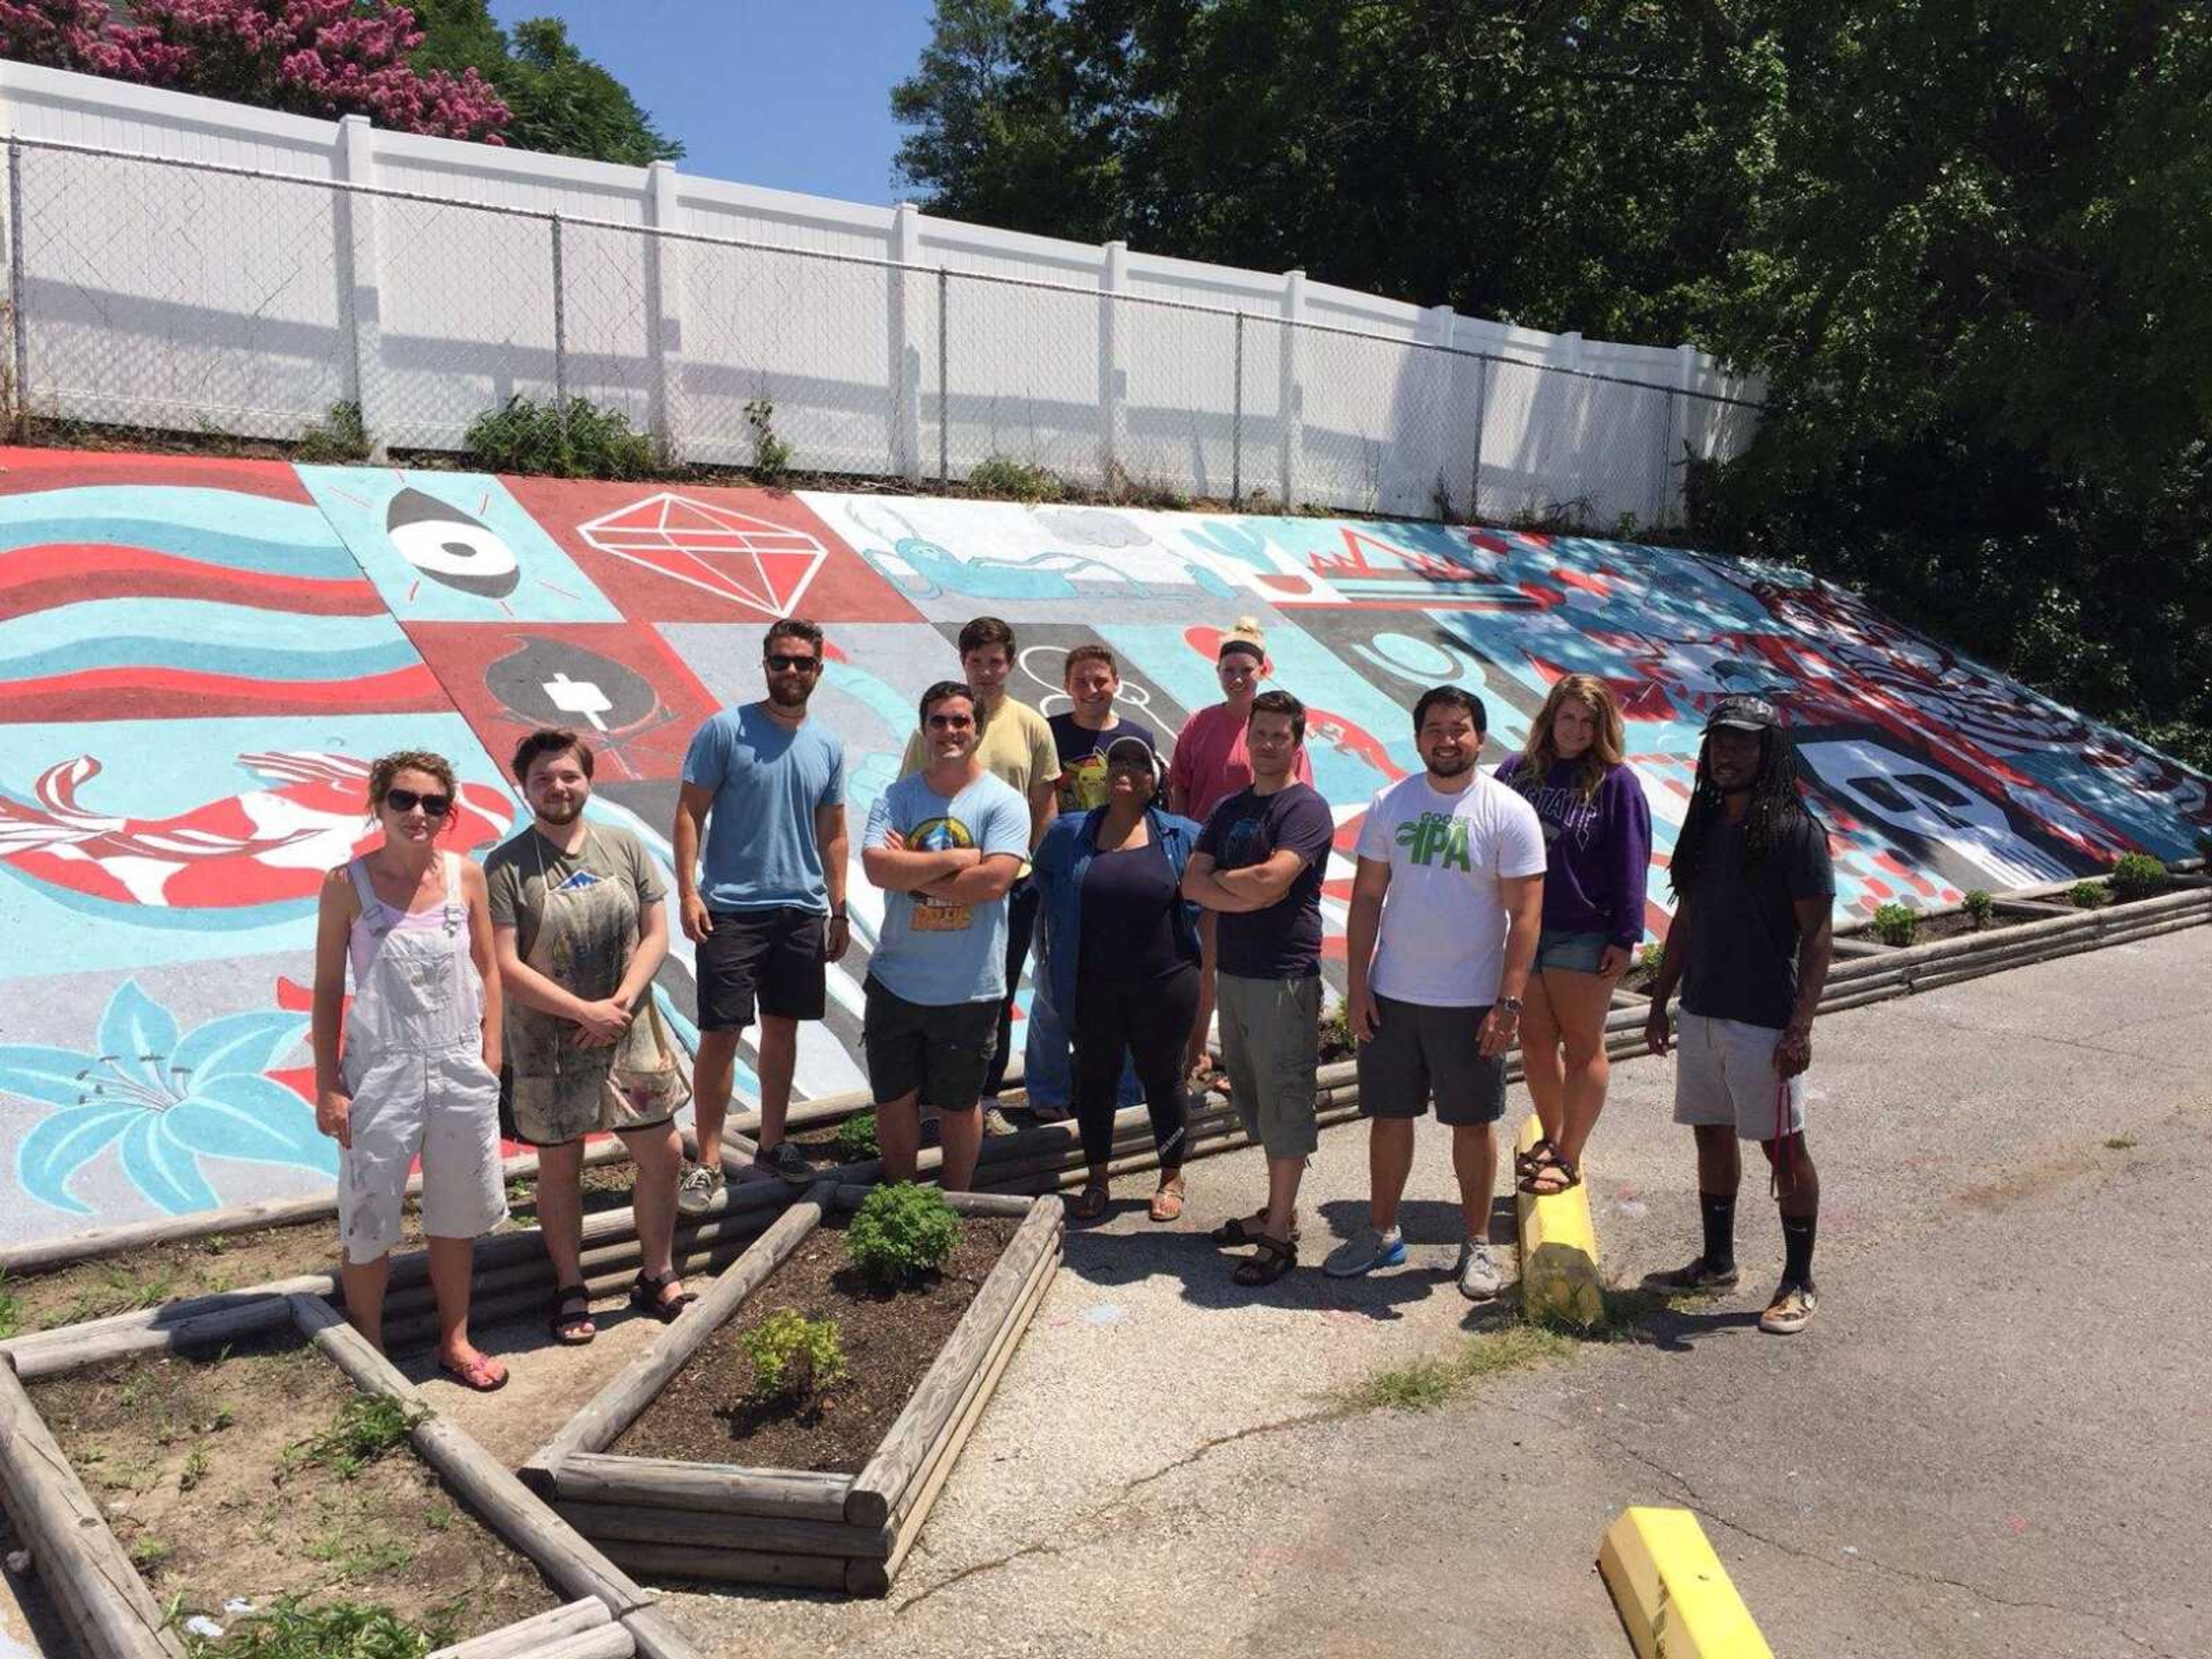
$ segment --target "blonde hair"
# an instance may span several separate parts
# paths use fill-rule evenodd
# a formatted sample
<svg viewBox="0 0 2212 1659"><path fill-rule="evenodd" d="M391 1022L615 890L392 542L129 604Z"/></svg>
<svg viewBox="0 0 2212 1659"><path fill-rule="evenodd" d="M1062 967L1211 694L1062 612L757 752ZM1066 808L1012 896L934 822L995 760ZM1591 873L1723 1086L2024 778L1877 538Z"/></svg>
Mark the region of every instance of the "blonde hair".
<svg viewBox="0 0 2212 1659"><path fill-rule="evenodd" d="M1617 702L1603 680L1586 673L1569 673L1555 682L1531 726L1512 782L1524 795L1543 787L1553 766L1560 760L1553 738L1555 717L1559 707L1569 701L1578 702L1591 714L1595 728L1592 744L1579 759L1575 788L1586 799L1594 799L1608 769L1625 762L1625 727Z"/></svg>
<svg viewBox="0 0 2212 1659"><path fill-rule="evenodd" d="M399 750L381 757L371 764L368 785L368 803L372 815L380 807L397 775L406 770L420 771L438 779L446 793L453 799L457 810L459 803L459 789L453 765L445 757L428 750ZM450 827L459 816L458 810L447 811L441 827Z"/></svg>

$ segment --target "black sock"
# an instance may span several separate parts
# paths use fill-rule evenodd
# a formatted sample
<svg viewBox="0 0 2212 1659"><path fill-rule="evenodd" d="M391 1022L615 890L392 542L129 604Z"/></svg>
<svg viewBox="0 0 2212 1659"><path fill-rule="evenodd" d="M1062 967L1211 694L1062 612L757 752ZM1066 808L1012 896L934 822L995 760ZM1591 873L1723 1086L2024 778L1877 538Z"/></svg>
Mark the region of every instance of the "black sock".
<svg viewBox="0 0 2212 1659"><path fill-rule="evenodd" d="M1733 1235L1735 1194L1719 1194L1700 1192L1699 1201L1705 1240L1704 1259L1708 1267L1724 1268L1734 1265Z"/></svg>
<svg viewBox="0 0 2212 1659"><path fill-rule="evenodd" d="M1785 1264L1783 1279L1784 1284L1810 1289L1813 1285L1811 1265L1815 1237L1816 1217L1793 1218L1784 1215L1781 1221L1785 1245Z"/></svg>

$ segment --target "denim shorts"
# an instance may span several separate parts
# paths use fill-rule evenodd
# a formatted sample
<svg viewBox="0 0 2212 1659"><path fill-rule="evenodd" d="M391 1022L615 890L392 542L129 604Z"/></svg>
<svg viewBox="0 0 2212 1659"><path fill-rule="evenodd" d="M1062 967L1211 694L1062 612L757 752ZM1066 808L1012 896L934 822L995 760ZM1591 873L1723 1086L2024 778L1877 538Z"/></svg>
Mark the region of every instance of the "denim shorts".
<svg viewBox="0 0 2212 1659"><path fill-rule="evenodd" d="M1545 927L1540 933L1534 966L1536 969L1553 969L1589 974L1597 974L1602 954L1609 942L1608 936L1601 932L1570 933Z"/></svg>

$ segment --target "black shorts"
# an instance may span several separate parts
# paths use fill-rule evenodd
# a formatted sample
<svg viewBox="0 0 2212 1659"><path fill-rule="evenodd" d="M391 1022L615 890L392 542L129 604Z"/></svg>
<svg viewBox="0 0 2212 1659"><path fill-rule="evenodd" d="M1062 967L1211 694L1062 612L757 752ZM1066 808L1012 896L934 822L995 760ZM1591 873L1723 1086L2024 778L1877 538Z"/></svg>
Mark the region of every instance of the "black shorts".
<svg viewBox="0 0 2212 1659"><path fill-rule="evenodd" d="M740 1030L755 1023L757 1002L759 1013L800 1020L822 1019L826 1000L825 915L793 906L758 911L710 913L714 929L698 942L696 956L700 1026L703 1031Z"/></svg>
<svg viewBox="0 0 2212 1659"><path fill-rule="evenodd" d="M945 1112L965 1111L977 1104L995 1048L1000 1004L997 1000L939 1006L915 1004L894 994L871 975L865 982L866 1003L863 1040L872 1094L879 1105L916 1094L919 1104Z"/></svg>
<svg viewBox="0 0 2212 1659"><path fill-rule="evenodd" d="M1359 1112L1370 1118L1412 1119L1425 1115L1432 1094L1438 1121L1452 1127L1495 1123L1503 1115L1505 1092L1505 1055L1486 1057L1480 1051L1480 1033L1489 1008L1422 1005L1378 996L1375 1000L1380 1023L1374 1035L1357 1046Z"/></svg>

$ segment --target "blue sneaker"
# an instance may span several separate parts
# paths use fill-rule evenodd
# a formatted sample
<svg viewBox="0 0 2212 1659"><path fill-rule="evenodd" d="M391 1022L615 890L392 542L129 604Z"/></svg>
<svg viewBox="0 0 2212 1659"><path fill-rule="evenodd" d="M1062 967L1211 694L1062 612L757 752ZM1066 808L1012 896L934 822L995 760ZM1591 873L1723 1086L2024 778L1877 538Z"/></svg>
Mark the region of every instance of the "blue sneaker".
<svg viewBox="0 0 2212 1659"><path fill-rule="evenodd" d="M1364 1227L1326 1257L1322 1269L1328 1276L1341 1279L1358 1278L1379 1268L1402 1266L1408 1257L1401 1230L1395 1228L1382 1235L1370 1227Z"/></svg>

